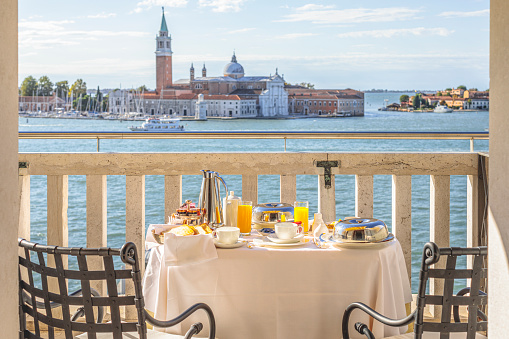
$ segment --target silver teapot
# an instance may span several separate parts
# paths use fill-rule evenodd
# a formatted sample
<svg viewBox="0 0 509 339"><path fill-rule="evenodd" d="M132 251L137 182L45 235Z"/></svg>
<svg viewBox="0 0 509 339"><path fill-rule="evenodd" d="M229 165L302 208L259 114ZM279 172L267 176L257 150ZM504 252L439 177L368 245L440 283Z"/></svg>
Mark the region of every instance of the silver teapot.
<svg viewBox="0 0 509 339"><path fill-rule="evenodd" d="M220 183L222 183L225 189L225 195L227 195L228 190L225 182L217 172L208 170L200 170L203 172L203 176L199 200L199 207L202 212L201 223L207 223L213 227L221 227L225 222L222 220L223 212L222 200L220 194Z"/></svg>

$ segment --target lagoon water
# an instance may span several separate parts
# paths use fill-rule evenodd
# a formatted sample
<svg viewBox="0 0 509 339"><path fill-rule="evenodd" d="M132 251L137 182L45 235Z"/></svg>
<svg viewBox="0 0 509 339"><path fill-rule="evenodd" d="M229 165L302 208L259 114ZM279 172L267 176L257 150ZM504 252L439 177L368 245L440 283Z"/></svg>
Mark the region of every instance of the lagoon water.
<svg viewBox="0 0 509 339"><path fill-rule="evenodd" d="M489 126L488 112L420 113L394 112L381 112L377 110L387 98L390 103L399 101L399 96L406 93L366 93L365 98L365 117L276 120L210 120L205 122L183 121L186 130L226 131L231 130L284 131L451 131L476 132L485 131ZM104 140L101 143L101 152L284 152L283 140ZM469 151L469 140L287 140L287 152L381 152L404 151ZM413 289L417 289L418 273L422 246L429 240L429 176L412 176L412 215ZM19 131L128 131L129 126L142 123L98 120L19 118ZM108 246L119 247L125 240L125 176L108 176ZM69 235L69 246L83 246L86 236L85 176L69 176L69 206L68 213ZM451 246L466 246L466 176L451 176ZM31 180L31 237L33 241L46 243L46 177L34 175ZM19 140L19 152L95 152L97 143L93 140ZM164 178L160 176L146 176L146 224L164 222ZM374 217L385 221L391 228L391 176L381 175L374 178ZM336 176L336 209L338 218L354 215L354 175ZM317 176L297 176L297 199L310 201L310 216L317 211ZM259 176L259 202L279 201L279 178L275 176ZM197 176L183 176L183 199L198 200L201 181L200 170L197 166ZM229 189L235 191L237 195L242 196L241 176L225 176ZM475 141L475 151L488 151L488 141Z"/></svg>

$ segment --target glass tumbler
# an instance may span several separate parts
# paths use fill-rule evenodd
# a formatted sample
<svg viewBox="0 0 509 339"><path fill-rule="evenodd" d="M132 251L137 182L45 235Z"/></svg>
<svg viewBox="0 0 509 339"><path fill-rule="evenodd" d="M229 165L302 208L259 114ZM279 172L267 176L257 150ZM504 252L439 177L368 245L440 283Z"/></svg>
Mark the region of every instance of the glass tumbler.
<svg viewBox="0 0 509 339"><path fill-rule="evenodd" d="M251 233L252 211L252 201L241 201L241 202L238 207L237 223L237 227L240 229L240 233L243 235L248 235Z"/></svg>
<svg viewBox="0 0 509 339"><path fill-rule="evenodd" d="M295 223L300 221L303 228L303 232L305 233L309 231L309 205L308 201L298 201L294 202L294 219Z"/></svg>

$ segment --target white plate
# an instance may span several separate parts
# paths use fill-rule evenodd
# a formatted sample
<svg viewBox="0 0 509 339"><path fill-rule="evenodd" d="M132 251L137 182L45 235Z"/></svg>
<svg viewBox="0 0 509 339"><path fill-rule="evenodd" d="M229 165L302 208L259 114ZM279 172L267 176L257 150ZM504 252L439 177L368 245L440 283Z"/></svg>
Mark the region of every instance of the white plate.
<svg viewBox="0 0 509 339"><path fill-rule="evenodd" d="M233 244L226 244L218 242L219 241L215 238L212 240L214 241L214 245L218 248L228 249L241 247L242 246L245 244L245 241L240 240L237 242Z"/></svg>
<svg viewBox="0 0 509 339"><path fill-rule="evenodd" d="M351 243L345 242L332 242L332 245L339 248L348 248L352 249L363 248L373 248L379 246L384 246L385 244L393 242L396 238L392 238L390 239L385 241L379 242L356 242L358 243L350 242Z"/></svg>
<svg viewBox="0 0 509 339"><path fill-rule="evenodd" d="M279 244L287 244L300 242L304 237L304 234L300 234L295 237L291 239L279 239L275 233L267 236L268 239L273 242Z"/></svg>
<svg viewBox="0 0 509 339"><path fill-rule="evenodd" d="M293 247L305 245L308 242L302 241L282 244L275 243L268 241L264 241L260 239L254 239L253 243L252 241L252 246L269 247Z"/></svg>

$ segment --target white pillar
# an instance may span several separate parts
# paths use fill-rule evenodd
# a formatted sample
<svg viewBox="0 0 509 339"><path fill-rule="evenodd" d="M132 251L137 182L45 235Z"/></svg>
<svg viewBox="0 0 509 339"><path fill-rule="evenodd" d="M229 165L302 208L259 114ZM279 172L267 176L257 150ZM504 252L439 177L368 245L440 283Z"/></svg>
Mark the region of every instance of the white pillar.
<svg viewBox="0 0 509 339"><path fill-rule="evenodd" d="M17 338L19 329L18 314L18 255L17 244L19 207L18 184L18 64L18 5L17 0L3 0L0 7L0 44L1 48L0 57L0 118L2 129L0 136L0 174L0 236L0 256L2 264L0 266L0 298L1 302L0 313L0 325L3 338Z"/></svg>
<svg viewBox="0 0 509 339"><path fill-rule="evenodd" d="M490 129L490 135L489 194L488 247L488 309L489 315L488 338L506 338L509 331L509 324L507 317L509 306L509 296L507 292L509 277L509 264L508 260L509 244L509 210L507 206L509 182L509 135L506 131L509 127L509 116L507 112L507 93L509 93L509 65L506 60L509 53L509 2L505 0L492 0L490 13Z"/></svg>

